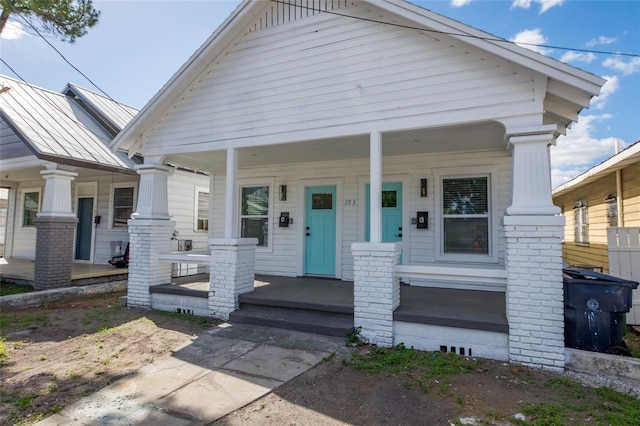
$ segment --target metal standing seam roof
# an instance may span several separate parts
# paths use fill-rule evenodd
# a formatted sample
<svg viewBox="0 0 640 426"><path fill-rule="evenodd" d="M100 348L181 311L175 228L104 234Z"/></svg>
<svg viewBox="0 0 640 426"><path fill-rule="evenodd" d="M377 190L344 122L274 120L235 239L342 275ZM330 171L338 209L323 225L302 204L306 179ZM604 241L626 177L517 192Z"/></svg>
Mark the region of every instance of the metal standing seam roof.
<svg viewBox="0 0 640 426"><path fill-rule="evenodd" d="M6 89L0 95L0 115L38 158L61 163L67 162L76 165L87 162L87 166L112 169L130 169L133 164L110 151L108 145L112 137L71 98L62 94L27 84L0 74L0 85Z"/></svg>
<svg viewBox="0 0 640 426"><path fill-rule="evenodd" d="M100 113L103 118L107 120L120 132L138 112L138 110L79 86L69 83L66 88L72 92Z"/></svg>

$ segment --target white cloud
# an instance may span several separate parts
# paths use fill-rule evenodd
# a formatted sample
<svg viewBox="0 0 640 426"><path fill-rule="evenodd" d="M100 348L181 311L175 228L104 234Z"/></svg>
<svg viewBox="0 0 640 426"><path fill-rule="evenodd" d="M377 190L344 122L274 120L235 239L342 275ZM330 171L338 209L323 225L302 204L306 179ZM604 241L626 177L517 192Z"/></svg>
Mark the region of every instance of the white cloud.
<svg viewBox="0 0 640 426"><path fill-rule="evenodd" d="M537 46L546 43L547 39L542 33L538 27L534 29L530 30L529 29L522 31L509 39L522 47L535 51L542 54L548 55L551 51L551 50L543 47Z"/></svg>
<svg viewBox="0 0 640 426"><path fill-rule="evenodd" d="M593 47L599 45L606 45L611 44L615 42L620 38L618 37L612 37L600 36L597 38L595 38L587 42L586 45L588 47Z"/></svg>
<svg viewBox="0 0 640 426"><path fill-rule="evenodd" d="M612 118L608 113L602 115L593 115L581 116L572 128L568 129L567 134L558 138L556 146L551 148L552 185L554 188L583 172L614 154L615 138L611 137L599 139L591 135L597 122ZM622 140L621 150L625 145Z"/></svg>
<svg viewBox="0 0 640 426"><path fill-rule="evenodd" d="M568 51L559 60L566 63L575 62L579 62L590 63L596 59L596 55L590 52L586 53L582 52Z"/></svg>
<svg viewBox="0 0 640 426"><path fill-rule="evenodd" d="M618 76L603 76L603 78L607 80L601 89L599 97L594 98L591 102L591 107L595 109L602 110L604 107L609 96L618 91L620 87L620 80Z"/></svg>
<svg viewBox="0 0 640 426"><path fill-rule="evenodd" d="M525 9L529 9L533 3L537 3L541 5L540 9L539 14L542 14L553 7L557 6L561 6L565 0L514 0L511 5L511 9L518 7Z"/></svg>
<svg viewBox="0 0 640 426"><path fill-rule="evenodd" d="M636 57L631 59L627 62L622 59L617 57L613 58L608 58L603 62L603 66L610 68L614 70L622 72L624 75L628 75L633 74L640 71L640 57Z"/></svg>
<svg viewBox="0 0 640 426"><path fill-rule="evenodd" d="M18 22L14 21L8 21L5 26L5 27L0 35L0 38L4 40L13 40L18 39L27 34L24 30L22 25Z"/></svg>
<svg viewBox="0 0 640 426"><path fill-rule="evenodd" d="M461 7L466 5L470 3L472 1L470 0L451 0L451 6L456 7Z"/></svg>

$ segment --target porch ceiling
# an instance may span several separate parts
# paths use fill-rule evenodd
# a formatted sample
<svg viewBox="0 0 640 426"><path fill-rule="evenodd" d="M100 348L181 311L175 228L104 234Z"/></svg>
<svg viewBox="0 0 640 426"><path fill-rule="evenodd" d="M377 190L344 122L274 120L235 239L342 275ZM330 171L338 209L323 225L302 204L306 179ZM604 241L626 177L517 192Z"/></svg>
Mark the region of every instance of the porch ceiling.
<svg viewBox="0 0 640 426"><path fill-rule="evenodd" d="M504 127L500 123L492 122L443 127L414 129L383 133L382 138L383 157L436 153L481 151L505 149L504 139L505 135ZM295 143L239 148L239 168L259 167L269 165L346 160L368 158L369 154L369 134L327 139L302 141ZM226 168L226 150L171 155L166 158L166 162L218 173L224 172Z"/></svg>

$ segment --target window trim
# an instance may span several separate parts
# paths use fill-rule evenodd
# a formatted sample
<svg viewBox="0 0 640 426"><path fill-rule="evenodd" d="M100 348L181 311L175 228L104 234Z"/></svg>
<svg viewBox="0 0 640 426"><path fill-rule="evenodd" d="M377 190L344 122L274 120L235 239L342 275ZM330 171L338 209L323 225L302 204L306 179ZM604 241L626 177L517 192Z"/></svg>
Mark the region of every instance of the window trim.
<svg viewBox="0 0 640 426"><path fill-rule="evenodd" d="M237 205L238 209L237 214L237 220L236 224L237 228L237 234L241 239L242 225L242 188L247 187L265 186L269 188L268 208L267 221L268 226L267 245L265 246L256 246L256 251L263 252L273 252L274 241L273 240L274 227L273 222L275 203L274 191L275 185L275 177L273 178L266 178L254 180L250 179L244 179L238 180L237 192L238 196Z"/></svg>
<svg viewBox="0 0 640 426"><path fill-rule="evenodd" d="M435 260L445 262L484 263L499 263L498 253L499 239L498 231L499 227L495 204L498 200L495 179L497 175L495 167L476 167L470 166L463 169L459 167L453 168L434 169L435 182L434 186L435 210ZM487 221L488 254L472 253L444 253L444 217L453 217L444 215L443 208L443 179L451 179L474 178L477 177L487 177L488 206Z"/></svg>
<svg viewBox="0 0 640 426"><path fill-rule="evenodd" d="M211 213L211 194L209 188L196 186L194 189L194 203L193 224L193 228L194 232L203 233L208 233L211 222L210 211ZM208 196L208 208L206 220L207 220L207 229L198 229L199 211L199 193L206 193Z"/></svg>
<svg viewBox="0 0 640 426"><path fill-rule="evenodd" d="M589 217L588 202L586 198L574 202L573 212L574 220L574 244L581 246L589 246ZM577 219L579 211L580 213L581 223L579 224ZM584 228L578 232L578 227ZM583 240L582 236L585 236L586 240ZM582 215L586 213L586 217Z"/></svg>
<svg viewBox="0 0 640 426"><path fill-rule="evenodd" d="M119 182L117 183L112 183L110 189L109 203L108 222L108 230L118 230L127 229L129 226L122 227L118 227L114 226L113 221L115 216L114 211L115 193L115 189L120 188L124 188L133 187L133 200L132 213L135 213L137 209L137 196L138 186L137 182Z"/></svg>
<svg viewBox="0 0 640 426"><path fill-rule="evenodd" d="M24 222L25 205L26 193L38 193L38 205L36 213L36 218L38 213L40 213L42 208L42 196L43 191L41 187L32 187L30 188L25 188L21 190L20 205L20 228L35 228L35 224L31 225L25 225Z"/></svg>

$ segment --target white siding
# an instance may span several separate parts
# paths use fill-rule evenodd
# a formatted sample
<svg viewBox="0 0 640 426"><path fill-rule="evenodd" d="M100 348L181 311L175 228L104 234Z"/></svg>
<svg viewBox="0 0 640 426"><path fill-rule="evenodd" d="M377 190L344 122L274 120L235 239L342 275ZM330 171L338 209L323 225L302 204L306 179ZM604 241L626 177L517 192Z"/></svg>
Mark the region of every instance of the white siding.
<svg viewBox="0 0 640 426"><path fill-rule="evenodd" d="M459 47L444 36L439 40L418 31L322 14L247 34L225 54L218 58L176 102L174 106L147 136L148 153L187 150L201 150L200 144L207 144L208 148L215 149L221 141L246 139L257 144L264 136L326 129L327 126L349 126L384 121L385 125L410 117L418 123L429 123L436 114L465 111L480 120L483 115L495 118L496 106L504 114L535 111L534 76L515 65L480 55L472 49ZM359 7L348 11L357 14L365 13Z"/></svg>
<svg viewBox="0 0 640 426"><path fill-rule="evenodd" d="M168 182L168 191L169 211L176 223L176 228L178 231L180 240L187 239L193 240L193 250L203 250L208 248L207 241L208 237L207 232L201 232L194 231L195 203L195 187L209 188L209 177L202 175L184 171L176 170ZM174 250L177 250L177 241L174 242Z"/></svg>
<svg viewBox="0 0 640 426"><path fill-rule="evenodd" d="M303 206L304 186L315 186L314 179L321 185L328 181L338 181L342 192L341 199L337 200L337 208L341 209L342 219L338 227L342 239L341 250L342 267L338 274L342 279L353 280L353 260L351 252L351 243L364 240L365 213L364 188L369 178L369 159L362 160L293 164L239 170L239 180L247 179L253 182L275 182L272 191L277 191L280 185L287 184L287 201L279 201L276 193L270 210L273 227L271 246L267 249L258 249L256 253L256 273L295 276L299 274L304 254L303 238L304 216ZM383 158L383 182L403 181L403 198L405 208L403 212L403 239L404 243L403 260L404 264L428 264L436 262L436 256L440 242L435 240L435 196L440 193L435 187L434 169L458 167L462 174L474 166L491 166L494 171L491 175L492 183L496 189L497 199L491 201L494 214L501 218L510 203L511 156L506 151L420 155ZM216 176L212 197L214 204L212 228L213 236L221 239L224 235L225 176ZM410 223L418 211L429 211L429 230L419 230ZM504 264L504 240L499 229L495 229L493 234L498 238L498 262ZM287 228L278 228L279 213L288 211L294 222ZM428 179L428 198L421 198L419 187L421 178ZM356 200L357 204L345 206L345 200Z"/></svg>

